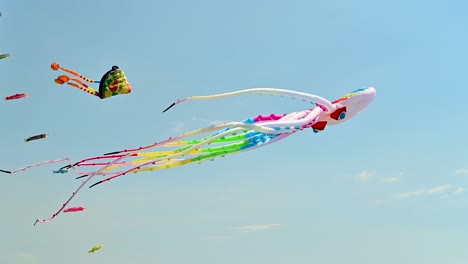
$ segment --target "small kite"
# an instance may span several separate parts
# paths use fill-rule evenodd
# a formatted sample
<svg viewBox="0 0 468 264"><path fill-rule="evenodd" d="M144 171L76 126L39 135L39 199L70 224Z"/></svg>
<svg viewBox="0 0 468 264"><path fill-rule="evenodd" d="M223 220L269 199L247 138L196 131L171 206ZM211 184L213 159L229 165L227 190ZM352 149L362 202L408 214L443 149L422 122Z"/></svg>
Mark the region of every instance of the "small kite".
<svg viewBox="0 0 468 264"><path fill-rule="evenodd" d="M10 56L10 54L6 53L8 54L0 54L0 59L2 59L6 58Z"/></svg>
<svg viewBox="0 0 468 264"><path fill-rule="evenodd" d="M78 212L82 211L86 209L86 207L73 207L65 209L64 210L63 212L65 213L72 212Z"/></svg>
<svg viewBox="0 0 468 264"><path fill-rule="evenodd" d="M12 100L24 98L30 96L26 93L20 93L16 94L13 95L9 96L8 96L3 99L7 100Z"/></svg>
<svg viewBox="0 0 468 264"><path fill-rule="evenodd" d="M92 83L99 83L99 90L97 91L93 88L89 86L79 79L71 77L67 75L60 75L55 81L56 83L61 85L66 83L67 84L90 94L98 97L101 99L105 99L114 96L122 94L128 94L132 92L132 88L128 81L124 72L117 66L113 66L112 69L105 73L102 77L100 81L93 80L86 77L82 75L75 71L65 68L61 67L58 62L51 63L51 68L56 71L60 69L66 72L78 77L87 82Z"/></svg>
<svg viewBox="0 0 468 264"><path fill-rule="evenodd" d="M53 170L52 172L55 174L63 174L68 173L70 172L66 169L61 169L57 170Z"/></svg>
<svg viewBox="0 0 468 264"><path fill-rule="evenodd" d="M30 141L42 139L48 137L48 134L41 134L33 136L32 136L23 140L26 142L29 142Z"/></svg>
<svg viewBox="0 0 468 264"><path fill-rule="evenodd" d="M78 175L77 179L87 177L72 194L66 202L49 218L45 220L39 219L35 222L45 223L50 221L63 211L67 205L86 184L95 176L105 176L106 178L93 184L89 188L101 183L132 173L174 168L192 163L199 163L232 154L248 151L275 143L299 132L310 129L315 133L321 132L328 126L338 125L351 119L365 109L376 97L376 90L372 86L356 90L334 101L330 101L320 96L296 91L272 88L255 88L228 93L208 96L194 96L179 100L170 105L164 112L177 104L190 100L198 100L220 98L245 94L265 94L286 96L301 100L312 104L312 108L307 107L302 111L288 113L260 115L246 119L240 122L229 122L184 133L150 145L113 152L94 157L87 158L73 164L69 158L46 161L34 164L12 171L0 170L6 173L14 173L45 164L66 161L70 164L60 169L71 169ZM81 171L77 168L88 168L92 171ZM200 135L217 131L213 134L201 137ZM190 141L189 137L200 136Z"/></svg>
<svg viewBox="0 0 468 264"><path fill-rule="evenodd" d="M95 246L91 249L87 252L89 253L93 253L101 249L102 247L103 249L103 245L99 245Z"/></svg>

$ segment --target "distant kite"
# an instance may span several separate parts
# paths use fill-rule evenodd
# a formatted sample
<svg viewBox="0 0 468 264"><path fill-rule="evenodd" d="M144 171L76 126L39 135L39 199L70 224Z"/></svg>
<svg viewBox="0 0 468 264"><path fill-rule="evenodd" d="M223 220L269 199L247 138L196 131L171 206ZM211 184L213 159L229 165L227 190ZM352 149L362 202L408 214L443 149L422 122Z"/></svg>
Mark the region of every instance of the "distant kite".
<svg viewBox="0 0 468 264"><path fill-rule="evenodd" d="M18 93L20 94L16 94L9 96L8 96L3 99L8 100L12 100L24 98L30 96L26 93Z"/></svg>
<svg viewBox="0 0 468 264"><path fill-rule="evenodd" d="M64 210L63 212L65 213L72 212L77 212L82 211L86 209L86 207L73 207L65 209Z"/></svg>
<svg viewBox="0 0 468 264"><path fill-rule="evenodd" d="M29 142L30 141L42 139L48 137L48 134L40 134L38 135L32 136L24 140L25 142Z"/></svg>
<svg viewBox="0 0 468 264"><path fill-rule="evenodd" d="M132 88L128 81L124 72L117 66L113 66L112 69L105 73L102 77L100 81L93 80L86 77L75 71L66 68L62 68L57 62L51 63L51 68L56 71L60 69L66 72L76 76L90 83L99 83L99 91L97 91L80 80L80 79L71 77L66 75L62 75L55 79L56 83L61 85L65 83L97 97L104 99L117 95L131 93ZM74 83L70 82L74 80Z"/></svg>
<svg viewBox="0 0 468 264"><path fill-rule="evenodd" d="M61 169L57 170L53 170L53 173L56 174L63 174L68 173L70 172L66 169Z"/></svg>
<svg viewBox="0 0 468 264"><path fill-rule="evenodd" d="M0 59L2 59L6 58L10 56L10 54L6 53L8 54L0 54Z"/></svg>
<svg viewBox="0 0 468 264"><path fill-rule="evenodd" d="M95 246L87 252L89 253L93 253L98 250L99 250L104 247L102 246L104 245L98 245L96 246Z"/></svg>

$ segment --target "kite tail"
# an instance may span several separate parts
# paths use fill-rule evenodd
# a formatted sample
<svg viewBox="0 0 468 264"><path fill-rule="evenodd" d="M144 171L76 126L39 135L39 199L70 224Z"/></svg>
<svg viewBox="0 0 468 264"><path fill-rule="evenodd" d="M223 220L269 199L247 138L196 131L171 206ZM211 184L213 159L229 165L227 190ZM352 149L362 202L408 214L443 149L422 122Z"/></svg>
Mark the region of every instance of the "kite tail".
<svg viewBox="0 0 468 264"><path fill-rule="evenodd" d="M154 164L163 160L170 160L180 156L182 156L190 152L191 150L200 148L202 146L208 144L218 138L220 138L228 134L236 132L242 131L242 128L238 128L222 133L213 137L208 140L202 141L201 143L194 145L187 149L176 154L171 155L161 158L149 161L138 166L125 171L95 183L88 188L91 188L97 185L125 175L126 174L133 171L140 169L145 166L147 165ZM160 144L163 145L165 144Z"/></svg>
<svg viewBox="0 0 468 264"><path fill-rule="evenodd" d="M313 108L315 109L283 115L258 116L250 119L242 123L238 122L233 122L197 130L191 132L187 132L177 137L172 137L162 142L145 147L141 147L130 150L125 150L120 152L129 152L140 151L161 146L179 145L190 143L178 141L182 138L192 136L225 127L230 129L222 131L200 141L191 141L190 147L185 147L177 150L167 155L162 152L156 152L151 154L162 157L156 159L150 160L123 172L116 173L114 176L109 177L94 184L89 187L90 188L102 183L124 175L128 173L149 170L153 169L147 168L142 169L143 167L165 161L167 164L156 166L159 168L166 168L178 166L208 158L229 154L240 151L245 151L267 145L287 137L296 132L305 128L314 123L322 112L322 108ZM235 135L244 130L242 137L245 140L239 144L233 145L226 147L216 147L206 151L205 153L197 157L190 159L176 161L175 158L190 154L194 151L201 150L202 146L208 145L220 139L227 141L226 135L230 134ZM283 132L276 126L285 126L290 128ZM299 126L288 127L289 125L295 123ZM263 126L252 124L257 122L262 123ZM233 139L241 139L234 136ZM246 127L250 132L245 131ZM262 140L262 143L257 142Z"/></svg>
<svg viewBox="0 0 468 264"><path fill-rule="evenodd" d="M80 80L79 79L70 77L66 75L62 75L55 79L56 83L61 85L66 83L73 87L77 88L87 93L100 97L100 96L99 92L92 88L87 85ZM71 74L80 78L90 83L100 83L100 81L93 80L86 77L75 71L66 68L60 67L59 63L55 62L51 64L51 68L56 71L60 69ZM70 82L70 81L74 81L78 83L79 84L71 83Z"/></svg>
<svg viewBox="0 0 468 264"><path fill-rule="evenodd" d="M115 158L119 158L125 155L123 154L119 155L114 155L104 156L100 156L89 158L84 159L73 164L69 163L71 164L62 167L58 170L67 170L72 168L74 169L76 173L78 171L74 168L76 167L83 166L94 166L103 165L107 165L111 162L101 163L84 163L94 160L98 160ZM129 156L135 156L138 154L132 154Z"/></svg>
<svg viewBox="0 0 468 264"><path fill-rule="evenodd" d="M104 154L105 155L114 155L124 153L129 153L140 151L157 147L164 145L171 142L177 141L181 139L217 130L225 128L234 127L248 129L253 130L264 133L271 134L277 134L281 132L273 128L269 127L252 124L248 124L240 122L231 122L227 123L196 130L189 132L183 134L175 137L171 137L166 140L149 145L144 147L140 147L132 149L127 149L119 151L116 151Z"/></svg>
<svg viewBox="0 0 468 264"><path fill-rule="evenodd" d="M63 159L58 159L46 161L41 162L29 165L12 171L4 170L0 170L2 172L6 173L13 174L20 171L24 171L30 168L34 167L38 167L42 165L53 163L61 162L66 161L71 164L72 164L71 160L68 158L61 158Z"/></svg>
<svg viewBox="0 0 468 264"><path fill-rule="evenodd" d="M70 158L61 158L63 159L58 159L45 161L33 164L14 170L13 171L0 169L0 173L1 172L9 174L13 174L21 171L25 171L28 169L35 167L38 167L47 164L62 162L66 161L69 165L63 167L59 170L64 169L71 169L76 173L80 175L84 175L89 173L85 172L82 172L78 171L74 166L73 168L73 164Z"/></svg>
<svg viewBox="0 0 468 264"><path fill-rule="evenodd" d="M136 165L133 168L118 172L106 172L102 171L100 175L109 174L115 174L90 186L90 188L102 183L124 175L131 172L148 171L184 165L188 163L200 161L207 159L225 155L240 151L244 151L266 145L286 137L297 131L306 127L318 117L322 111L319 107L311 110L281 115L258 116L250 119L244 122L232 122L184 133L177 137L172 137L164 141L145 147L140 147L135 149L120 151L127 152L127 157L144 156L148 157L131 162L114 162L113 166L108 162L86 163L93 160L122 157L117 151L110 155L98 156L93 158L89 158L71 165L74 166L105 166L104 170L111 170L116 167L131 165ZM219 129L225 127L231 129L221 131L202 140L180 141L183 138ZM189 145L189 146L170 151L164 151L148 153L134 153L147 149L161 147L177 146L179 145ZM229 145L221 146L202 150L201 147L214 143L232 142L240 140L241 142ZM301 125L292 127L283 132L279 127L270 128L275 124L281 126L293 124L291 123L300 121ZM196 155L197 157L180 160L175 159L186 155ZM267 126L261 126L253 124L257 122ZM77 178L89 177L89 175L84 175ZM231 137L225 137L229 134L236 135ZM147 167L155 164L160 164L154 167ZM237 135L240 131L241 135Z"/></svg>
<svg viewBox="0 0 468 264"><path fill-rule="evenodd" d="M66 75L62 75L55 79L55 81L56 83L61 85L66 83L67 84L71 86L79 89L85 92L99 97L99 92L92 88L87 85L80 80L76 78L72 78ZM79 84L72 83L69 81L74 81Z"/></svg>
<svg viewBox="0 0 468 264"><path fill-rule="evenodd" d="M284 89L272 88L253 88L231 92L220 94L209 95L203 96L193 96L177 100L164 110L163 113L167 111L174 106L189 100L202 100L222 98L241 95L244 94L259 94L276 95L289 97L306 101L313 103L321 108L326 112L332 112L335 108L333 104L328 100L324 98L317 95L306 93L289 90Z"/></svg>
<svg viewBox="0 0 468 264"><path fill-rule="evenodd" d="M61 67L59 63L55 62L51 64L51 68L56 71L60 69L62 69L62 70L78 77L88 82L93 83L99 83L99 81L96 81L88 78L75 71L65 68Z"/></svg>
<svg viewBox="0 0 468 264"><path fill-rule="evenodd" d="M106 169L106 167L103 168L93 173L84 181L82 183L72 194L69 198L65 203L63 203L62 207L48 219L36 219L35 223L34 224L35 226L38 222L42 223L46 223L50 221L63 211L68 204L73 199L83 186L87 184L94 176L99 175L102 171ZM126 155L119 158L110 163L109 166L110 166L124 158L128 156Z"/></svg>

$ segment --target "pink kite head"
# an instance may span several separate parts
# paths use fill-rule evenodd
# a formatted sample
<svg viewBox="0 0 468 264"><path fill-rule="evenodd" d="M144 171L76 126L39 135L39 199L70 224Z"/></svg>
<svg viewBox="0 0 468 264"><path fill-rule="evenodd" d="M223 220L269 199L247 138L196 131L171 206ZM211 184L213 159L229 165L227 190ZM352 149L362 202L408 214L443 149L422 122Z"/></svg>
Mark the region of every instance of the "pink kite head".
<svg viewBox="0 0 468 264"><path fill-rule="evenodd" d="M366 87L354 91L332 102L335 107L335 111L321 119L329 124L327 125L334 125L339 124L350 119L358 114L362 111L373 101L376 96L376 91L374 87Z"/></svg>

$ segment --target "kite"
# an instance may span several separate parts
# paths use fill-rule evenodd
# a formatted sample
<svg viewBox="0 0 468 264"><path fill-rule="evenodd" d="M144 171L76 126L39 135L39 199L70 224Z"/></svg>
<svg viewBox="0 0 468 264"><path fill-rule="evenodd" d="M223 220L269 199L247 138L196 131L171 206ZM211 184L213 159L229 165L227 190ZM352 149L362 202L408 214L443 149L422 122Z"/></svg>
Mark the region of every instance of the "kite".
<svg viewBox="0 0 468 264"><path fill-rule="evenodd" d="M124 72L118 66L114 66L107 72L103 75L100 81L93 80L86 77L82 75L75 71L66 68L62 68L57 62L51 63L51 68L56 71L60 69L66 72L78 77L87 82L92 83L99 83L99 90L97 91L80 80L81 79L71 77L67 75L60 75L55 81L56 83L61 85L66 83L67 84L90 94L98 97L101 99L105 99L116 95L125 94L131 93L132 89L131 85L130 85Z"/></svg>
<svg viewBox="0 0 468 264"><path fill-rule="evenodd" d="M90 253L94 253L94 252L99 250L104 247L102 246L104 245L98 245L96 246L95 246L87 252Z"/></svg>
<svg viewBox="0 0 468 264"><path fill-rule="evenodd" d="M30 141L42 139L48 137L48 134L41 134L33 136L32 136L23 140L26 142L29 142Z"/></svg>
<svg viewBox="0 0 468 264"><path fill-rule="evenodd" d="M192 163L198 163L231 154L248 151L280 141L296 133L310 128L315 133L324 131L326 127L340 124L354 117L366 108L374 99L377 91L372 86L356 90L332 102L322 97L311 94L289 90L272 88L255 88L228 93L206 96L194 96L176 101L162 112L165 112L176 105L186 101L220 98L245 94L265 94L286 96L312 103L313 107L297 112L278 114L260 115L249 118L241 122L228 122L184 133L160 142L141 147L112 152L82 160L73 164L69 158L46 161L34 164L12 171L0 170L6 173L14 173L45 164L66 161L70 164L60 169L71 169L78 175L76 179L86 178L56 213L46 220L37 219L36 222L47 223L58 215L76 195L93 177L98 175L107 177L93 184L89 188L127 174L171 168ZM218 132L200 139L186 140L191 137L201 135L213 131ZM91 171L80 171L78 168L90 168ZM161 148L173 148L167 150Z"/></svg>
<svg viewBox="0 0 468 264"><path fill-rule="evenodd" d="M69 171L65 169L61 169L57 170L53 170L52 172L55 174L62 174L69 173Z"/></svg>
<svg viewBox="0 0 468 264"><path fill-rule="evenodd" d="M10 54L6 53L8 54L0 54L0 59L2 59L6 58L10 56Z"/></svg>
<svg viewBox="0 0 468 264"><path fill-rule="evenodd" d="M82 211L86 209L86 207L73 207L65 209L64 210L63 212L65 213L72 212L77 212Z"/></svg>
<svg viewBox="0 0 468 264"><path fill-rule="evenodd" d="M7 100L12 100L24 98L30 96L26 93L20 93L16 94L13 95L9 96L8 96L3 99Z"/></svg>

